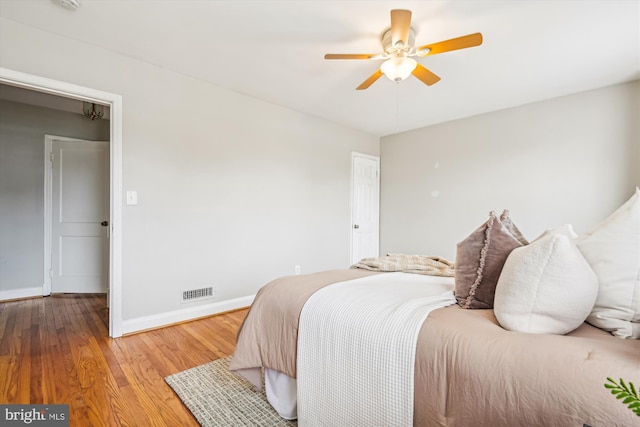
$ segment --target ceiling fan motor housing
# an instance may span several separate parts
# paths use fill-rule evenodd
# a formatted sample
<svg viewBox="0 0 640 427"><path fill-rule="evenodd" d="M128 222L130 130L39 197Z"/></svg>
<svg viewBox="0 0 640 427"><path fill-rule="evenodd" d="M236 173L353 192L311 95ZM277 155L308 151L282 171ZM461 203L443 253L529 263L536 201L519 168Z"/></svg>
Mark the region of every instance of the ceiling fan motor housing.
<svg viewBox="0 0 640 427"><path fill-rule="evenodd" d="M392 40L392 33L391 29L386 30L383 34L381 38L381 43L384 51L387 55L391 56L406 55L410 55L414 53L415 33L412 27L409 31L409 40L405 41L403 45L394 46Z"/></svg>

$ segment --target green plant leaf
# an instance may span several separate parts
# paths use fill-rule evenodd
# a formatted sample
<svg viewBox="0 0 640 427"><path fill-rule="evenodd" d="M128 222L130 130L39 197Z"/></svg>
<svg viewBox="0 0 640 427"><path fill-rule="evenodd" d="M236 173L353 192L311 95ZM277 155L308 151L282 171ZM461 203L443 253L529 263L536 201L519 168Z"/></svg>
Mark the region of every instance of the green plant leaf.
<svg viewBox="0 0 640 427"><path fill-rule="evenodd" d="M623 378L619 378L619 383L614 380L610 377L607 377L607 382L605 382L604 387L610 390L612 395L613 395L630 409L635 414L640 417L640 396L638 395L638 391L633 382L626 383Z"/></svg>
<svg viewBox="0 0 640 427"><path fill-rule="evenodd" d="M640 397L637 390L632 382L629 383L631 391L631 392L635 397L640 398Z"/></svg>

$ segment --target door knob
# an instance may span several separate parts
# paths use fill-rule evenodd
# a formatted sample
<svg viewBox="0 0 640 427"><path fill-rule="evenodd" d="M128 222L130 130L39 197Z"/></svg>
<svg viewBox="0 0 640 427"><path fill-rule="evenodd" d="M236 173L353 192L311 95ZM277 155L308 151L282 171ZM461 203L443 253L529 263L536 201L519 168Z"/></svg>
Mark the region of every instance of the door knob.
<svg viewBox="0 0 640 427"><path fill-rule="evenodd" d="M102 221L101 224L101 226L107 227L109 224L109 222L107 221Z"/></svg>
<svg viewBox="0 0 640 427"><path fill-rule="evenodd" d="M357 224L356 224L352 227L355 229L359 229L359 225Z"/></svg>

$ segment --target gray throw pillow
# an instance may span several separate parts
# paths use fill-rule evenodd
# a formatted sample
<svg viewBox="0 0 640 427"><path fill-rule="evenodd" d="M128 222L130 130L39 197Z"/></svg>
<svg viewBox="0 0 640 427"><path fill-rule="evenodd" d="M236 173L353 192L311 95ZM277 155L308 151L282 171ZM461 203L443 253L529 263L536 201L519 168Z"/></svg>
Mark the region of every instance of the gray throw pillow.
<svg viewBox="0 0 640 427"><path fill-rule="evenodd" d="M492 309L493 305L496 286L505 261L512 250L528 244L528 242L509 217L509 213L506 209L500 217L492 210L489 215L489 220L483 224L465 239L457 244L457 250L455 266L455 296L459 305L464 308L475 309Z"/></svg>

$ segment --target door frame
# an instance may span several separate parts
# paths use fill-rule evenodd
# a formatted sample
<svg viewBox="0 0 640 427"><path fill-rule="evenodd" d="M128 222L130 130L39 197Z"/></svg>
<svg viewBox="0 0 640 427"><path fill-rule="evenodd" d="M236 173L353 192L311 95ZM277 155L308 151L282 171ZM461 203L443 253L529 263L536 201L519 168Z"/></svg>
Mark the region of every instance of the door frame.
<svg viewBox="0 0 640 427"><path fill-rule="evenodd" d="M349 261L351 265L359 260L353 260L353 243L354 208L354 194L355 172L354 162L355 164L355 158L362 158L376 161L378 173L377 177L378 193L378 209L376 213L377 222L376 239L377 252L379 252L380 244L380 233L379 231L380 221L380 157L378 156L365 154L356 152L351 152L351 182L350 205L350 213L349 234L350 238L349 253Z"/></svg>
<svg viewBox="0 0 640 427"><path fill-rule="evenodd" d="M51 161L53 152L53 145L54 141L91 142L93 141L76 138L58 136L46 134L44 140L44 236L44 261L43 284L43 296L49 296L52 292L52 280L51 273L53 269L52 261L52 249L53 205L53 162ZM108 287L107 294L107 303L109 304L110 289Z"/></svg>
<svg viewBox="0 0 640 427"><path fill-rule="evenodd" d="M122 311L122 166L122 95L115 94L73 84L0 67L0 83L34 91L109 106L110 112L110 138L109 142L110 156L110 226L109 253L109 337L122 337L123 326ZM45 285L43 285L43 296L45 293ZM44 275L48 275L47 269Z"/></svg>

